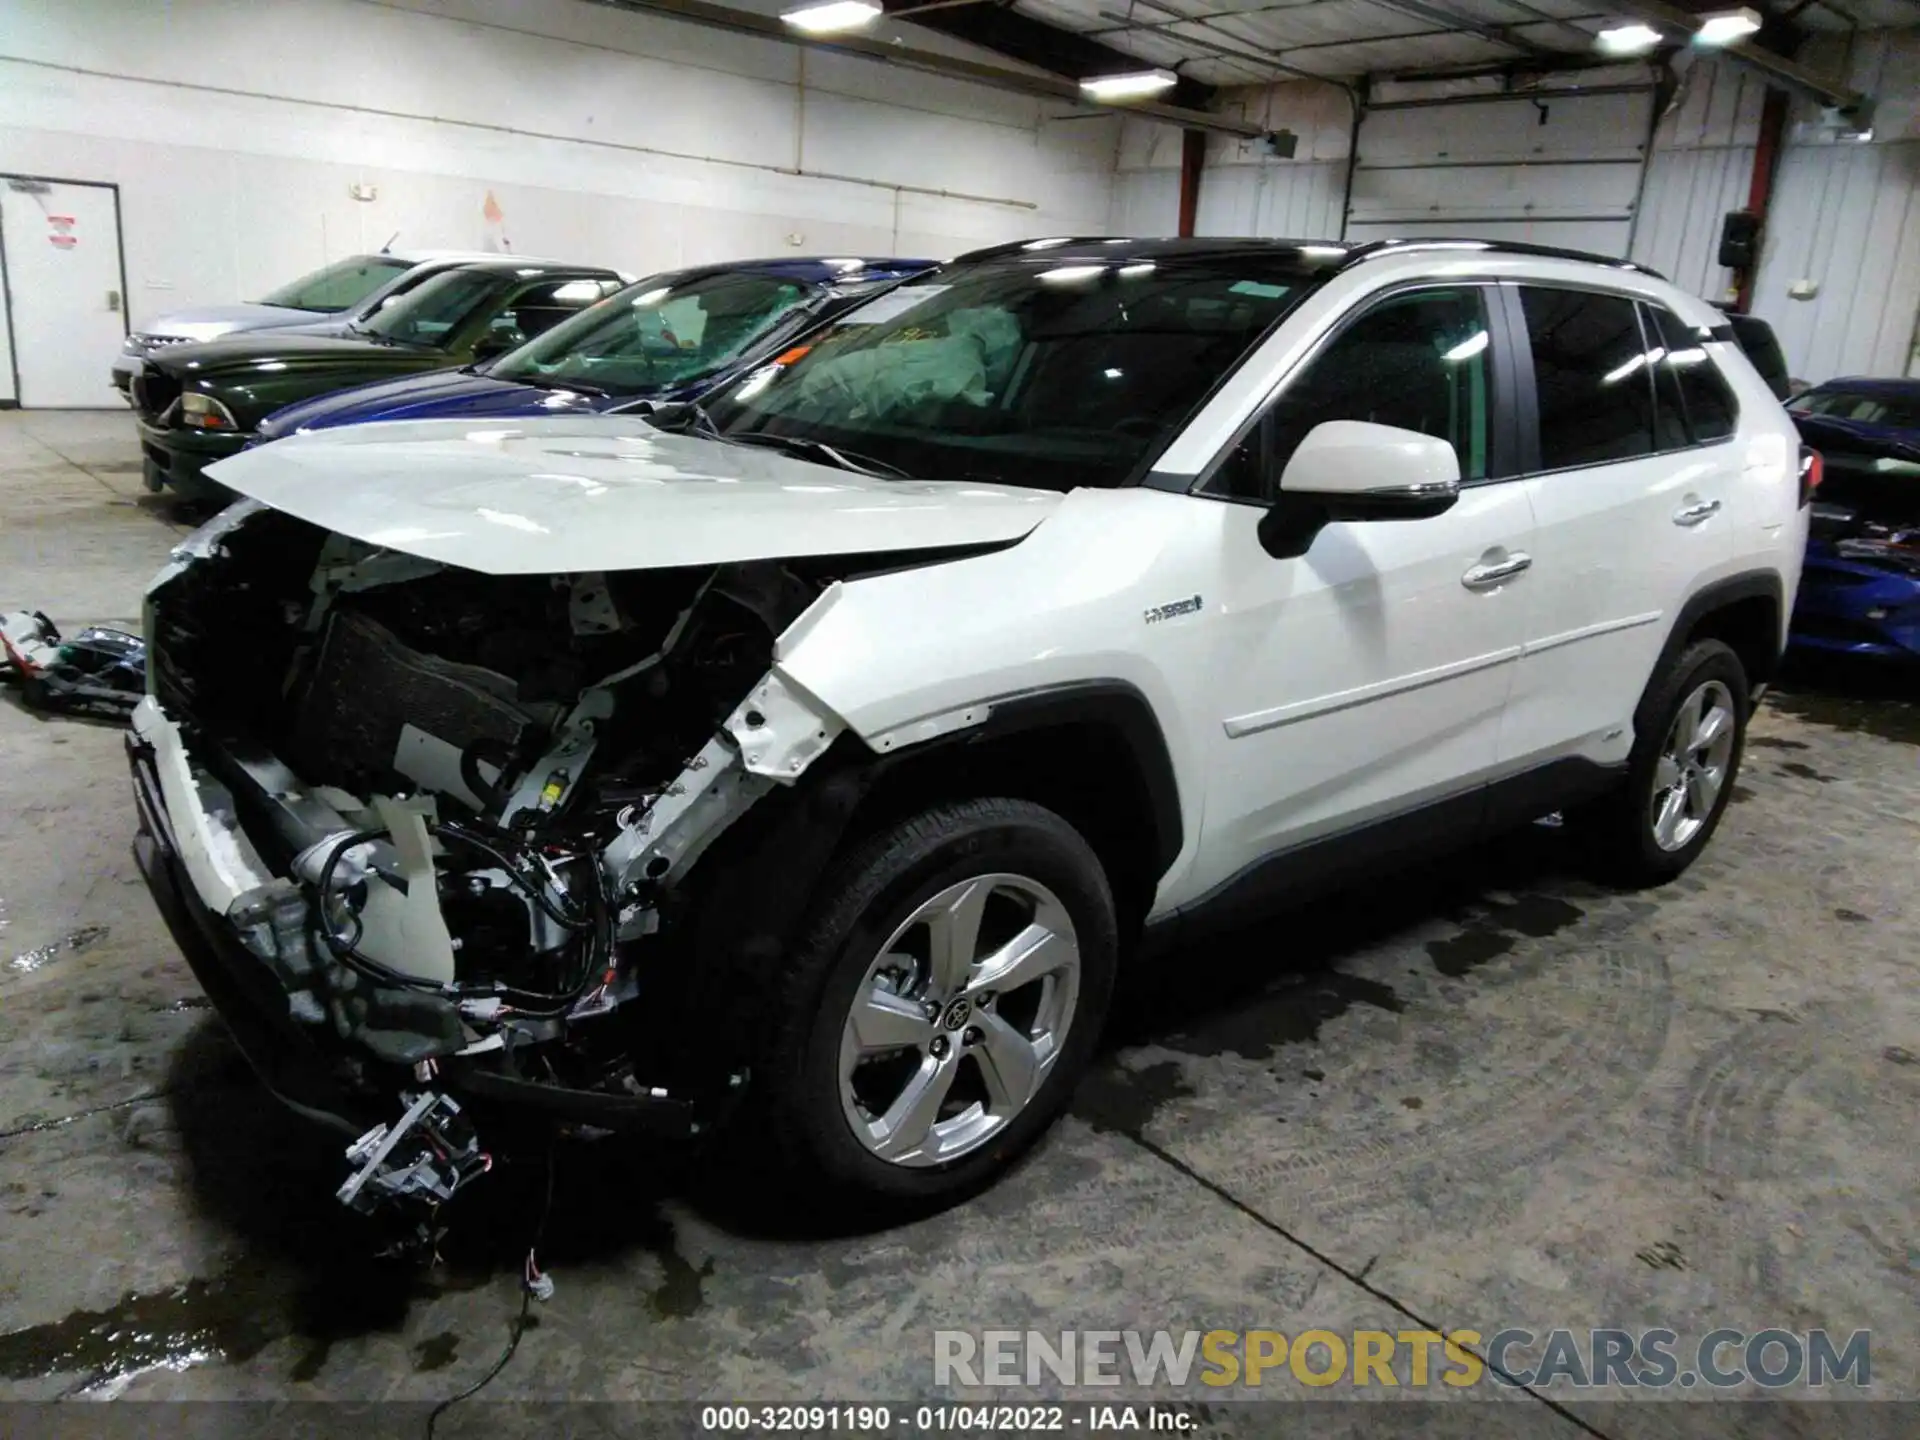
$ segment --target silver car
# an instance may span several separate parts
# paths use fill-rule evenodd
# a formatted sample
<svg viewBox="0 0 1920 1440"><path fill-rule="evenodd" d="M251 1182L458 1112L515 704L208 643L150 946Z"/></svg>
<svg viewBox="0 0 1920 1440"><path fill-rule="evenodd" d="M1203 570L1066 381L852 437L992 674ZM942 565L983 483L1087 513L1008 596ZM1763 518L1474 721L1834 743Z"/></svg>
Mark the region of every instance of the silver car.
<svg viewBox="0 0 1920 1440"><path fill-rule="evenodd" d="M351 256L292 281L252 303L203 307L173 312L130 334L112 366L112 382L129 400L132 380L148 356L172 344L211 340L239 332L298 327L304 333L343 333L352 322L368 317L386 303L442 271L477 260L499 259L498 254L463 250L424 249L391 251Z"/></svg>

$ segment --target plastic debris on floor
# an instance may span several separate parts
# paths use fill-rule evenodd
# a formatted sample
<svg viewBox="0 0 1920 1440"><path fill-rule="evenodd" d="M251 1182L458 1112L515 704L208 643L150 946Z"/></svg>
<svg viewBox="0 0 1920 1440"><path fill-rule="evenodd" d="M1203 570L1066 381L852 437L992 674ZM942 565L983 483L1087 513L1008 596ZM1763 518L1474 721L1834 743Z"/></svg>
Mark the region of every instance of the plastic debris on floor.
<svg viewBox="0 0 1920 1440"><path fill-rule="evenodd" d="M103 714L127 717L145 692L146 642L136 634L108 628L90 626L67 638L44 613L34 611L0 612L0 679L18 684L25 705L32 710Z"/></svg>

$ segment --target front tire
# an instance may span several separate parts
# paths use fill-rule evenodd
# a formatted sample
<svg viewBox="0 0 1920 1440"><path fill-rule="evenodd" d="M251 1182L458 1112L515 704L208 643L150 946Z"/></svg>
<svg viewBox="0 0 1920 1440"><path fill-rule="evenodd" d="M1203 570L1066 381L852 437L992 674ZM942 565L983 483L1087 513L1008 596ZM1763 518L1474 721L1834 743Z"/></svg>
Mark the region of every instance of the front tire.
<svg viewBox="0 0 1920 1440"><path fill-rule="evenodd" d="M1057 1119L1090 1061L1111 996L1117 957L1115 906L1104 872L1087 842L1057 814L1024 800L982 799L942 804L866 840L830 869L778 983L768 1041L754 1065L755 1103L741 1138L772 1155L809 1193L858 1212L924 1212L964 1199L1001 1175Z"/></svg>
<svg viewBox="0 0 1920 1440"><path fill-rule="evenodd" d="M1610 879L1632 888L1658 885L1683 874L1709 843L1730 801L1743 752L1750 703L1746 673L1734 650L1715 639L1691 643L1651 686L1636 717L1637 736L1623 785L1579 818L1596 858Z"/></svg>

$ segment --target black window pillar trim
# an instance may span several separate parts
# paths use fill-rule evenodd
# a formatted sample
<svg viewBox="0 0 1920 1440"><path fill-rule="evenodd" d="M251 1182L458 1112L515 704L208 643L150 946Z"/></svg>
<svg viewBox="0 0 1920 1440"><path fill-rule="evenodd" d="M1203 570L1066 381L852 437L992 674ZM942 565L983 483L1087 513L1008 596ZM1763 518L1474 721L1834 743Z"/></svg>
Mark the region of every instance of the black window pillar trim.
<svg viewBox="0 0 1920 1440"><path fill-rule="evenodd" d="M1644 376L1648 401L1648 443L1650 456L1661 453L1660 416L1662 401L1653 358L1655 349L1664 347L1664 340L1660 339L1657 328L1644 300L1636 299L1633 303L1635 318L1641 339ZM1680 413L1682 428L1687 434L1689 447L1694 442L1683 405Z"/></svg>
<svg viewBox="0 0 1920 1440"><path fill-rule="evenodd" d="M1493 287L1495 300L1504 316L1504 335L1512 366L1511 419L1514 443L1512 476L1522 477L1538 472L1541 466L1541 453L1537 377L1531 343L1517 282L1503 282Z"/></svg>

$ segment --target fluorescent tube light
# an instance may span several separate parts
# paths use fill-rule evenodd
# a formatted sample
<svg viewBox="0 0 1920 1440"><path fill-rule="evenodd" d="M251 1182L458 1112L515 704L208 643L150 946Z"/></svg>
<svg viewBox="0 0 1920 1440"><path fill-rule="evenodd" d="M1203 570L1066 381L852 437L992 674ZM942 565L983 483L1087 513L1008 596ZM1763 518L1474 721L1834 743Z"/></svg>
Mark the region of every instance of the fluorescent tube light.
<svg viewBox="0 0 1920 1440"><path fill-rule="evenodd" d="M809 5L783 12L780 17L783 23L808 33L817 34L842 32L862 28L883 14L883 7L872 0L827 0L827 3Z"/></svg>
<svg viewBox="0 0 1920 1440"><path fill-rule="evenodd" d="M1597 39L1600 48L1612 54L1632 54L1650 50L1661 42L1662 37L1659 31L1641 23L1623 23L1599 31Z"/></svg>
<svg viewBox="0 0 1920 1440"><path fill-rule="evenodd" d="M1701 17L1701 24L1694 37L1698 44L1711 46L1723 46L1739 40L1758 31L1762 24L1762 17L1755 9L1743 7L1733 10L1710 13Z"/></svg>
<svg viewBox="0 0 1920 1440"><path fill-rule="evenodd" d="M1172 72L1161 68L1147 71L1122 73L1083 79L1079 82L1081 90L1091 98L1106 101L1140 98L1159 93L1176 85L1179 78Z"/></svg>

